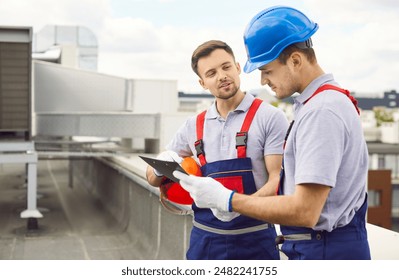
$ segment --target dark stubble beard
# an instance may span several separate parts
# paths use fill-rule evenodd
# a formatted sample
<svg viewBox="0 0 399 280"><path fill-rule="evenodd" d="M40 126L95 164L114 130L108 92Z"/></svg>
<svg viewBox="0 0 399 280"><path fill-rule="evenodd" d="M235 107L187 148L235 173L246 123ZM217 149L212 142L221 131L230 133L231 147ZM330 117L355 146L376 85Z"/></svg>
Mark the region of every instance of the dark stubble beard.
<svg viewBox="0 0 399 280"><path fill-rule="evenodd" d="M216 97L220 99L227 100L235 96L237 93L239 89L239 87L237 87L234 83L234 85L231 90L230 90L228 94L219 93Z"/></svg>

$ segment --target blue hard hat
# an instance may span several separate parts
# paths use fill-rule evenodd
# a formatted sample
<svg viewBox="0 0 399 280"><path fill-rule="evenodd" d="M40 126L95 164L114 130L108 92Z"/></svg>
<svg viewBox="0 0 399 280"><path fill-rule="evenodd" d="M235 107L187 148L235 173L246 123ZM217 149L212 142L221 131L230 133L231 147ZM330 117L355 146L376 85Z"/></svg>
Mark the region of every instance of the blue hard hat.
<svg viewBox="0 0 399 280"><path fill-rule="evenodd" d="M284 6L275 6L264 10L257 14L250 22L247 26L244 33L244 41L248 59L244 67L244 71L248 73L265 65L276 59L285 48L292 44L302 42L309 41L311 36L318 30L318 24L311 20L301 12L293 8Z"/></svg>

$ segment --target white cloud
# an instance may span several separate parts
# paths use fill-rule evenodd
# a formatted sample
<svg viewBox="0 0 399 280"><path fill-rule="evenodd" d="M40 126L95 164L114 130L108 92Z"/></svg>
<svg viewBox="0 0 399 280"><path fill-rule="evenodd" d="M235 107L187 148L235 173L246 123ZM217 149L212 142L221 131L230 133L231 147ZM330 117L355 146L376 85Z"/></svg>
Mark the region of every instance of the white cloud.
<svg viewBox="0 0 399 280"><path fill-rule="evenodd" d="M101 27L103 19L108 16L110 12L109 7L108 0L73 0L63 1L41 0L30 1L26 0L1 0L0 16L2 25L21 26L32 26L35 32L40 30L44 26L48 24L67 25L83 25L95 31L99 30Z"/></svg>
<svg viewBox="0 0 399 280"><path fill-rule="evenodd" d="M99 36L102 46L102 50L106 52L110 51L113 52L130 52L134 53L151 52L161 51L161 43L159 30L154 27L151 22L138 18L123 18L119 19L106 19L102 30Z"/></svg>
<svg viewBox="0 0 399 280"><path fill-rule="evenodd" d="M146 1L129 1L129 6L121 5L128 8L123 17L117 17L112 0L71 0L67 1L37 0L33 1L23 0L1 0L0 16L2 25L14 25L33 26L36 33L46 24L86 26L97 35L99 46L99 72L132 78L171 79L178 80L178 89L188 91L202 91L190 66L191 55L196 46L209 39L220 39L226 41L234 50L238 61L244 66L246 57L242 37L245 25L257 11L256 5L263 5L256 1L243 6L241 2L229 1L227 5L214 0L210 13L193 14L193 10L177 10L180 6L177 0L171 0L170 5L174 9L167 10L169 0L157 0L164 10L157 10L158 23L151 21L152 10L137 17L129 16L136 8L146 7ZM399 89L399 80L396 76L399 68L399 34L395 29L399 24L399 2L395 0L341 0L321 1L317 0L287 1L268 0L264 7L279 4L291 4L300 9L321 26L314 38L314 45L321 66L327 72L332 72L342 86L355 91L378 91ZM259 74L255 72L241 75L243 90L260 87ZM173 22L169 19L175 15L180 21ZM167 14L169 21L163 21L162 14ZM193 22L188 15L192 15L197 22Z"/></svg>
<svg viewBox="0 0 399 280"><path fill-rule="evenodd" d="M320 25L320 30L314 35L314 46L320 63L324 70L332 73L342 86L357 92L378 92L399 88L399 82L395 75L399 67L399 36L396 28L399 24L399 2L387 0L386 1L358 0L346 1L342 0L328 1L305 0L306 6L311 18Z"/></svg>

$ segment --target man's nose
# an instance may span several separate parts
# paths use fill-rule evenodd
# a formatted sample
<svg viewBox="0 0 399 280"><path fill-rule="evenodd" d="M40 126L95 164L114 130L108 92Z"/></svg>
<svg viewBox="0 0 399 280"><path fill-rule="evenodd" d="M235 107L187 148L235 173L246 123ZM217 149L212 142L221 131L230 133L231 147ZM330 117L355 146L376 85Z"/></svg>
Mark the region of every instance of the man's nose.
<svg viewBox="0 0 399 280"><path fill-rule="evenodd" d="M270 81L269 81L268 77L267 79L264 75L261 75L261 81L260 81L262 86L267 85L268 85Z"/></svg>

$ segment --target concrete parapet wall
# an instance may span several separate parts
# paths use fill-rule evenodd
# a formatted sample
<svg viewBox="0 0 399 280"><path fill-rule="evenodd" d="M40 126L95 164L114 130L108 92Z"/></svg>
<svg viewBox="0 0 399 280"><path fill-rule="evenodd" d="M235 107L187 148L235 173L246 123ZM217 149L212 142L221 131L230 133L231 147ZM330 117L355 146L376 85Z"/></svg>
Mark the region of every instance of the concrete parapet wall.
<svg viewBox="0 0 399 280"><path fill-rule="evenodd" d="M89 160L71 160L72 175L76 185L82 186L102 201L104 205L115 218L128 235L130 239L130 247L137 251L133 255L140 259L185 259L185 254L187 249L192 223L192 216L180 216L171 214L164 209L159 202L159 198L156 189L152 187L141 177L108 161L100 159L91 159Z"/></svg>

